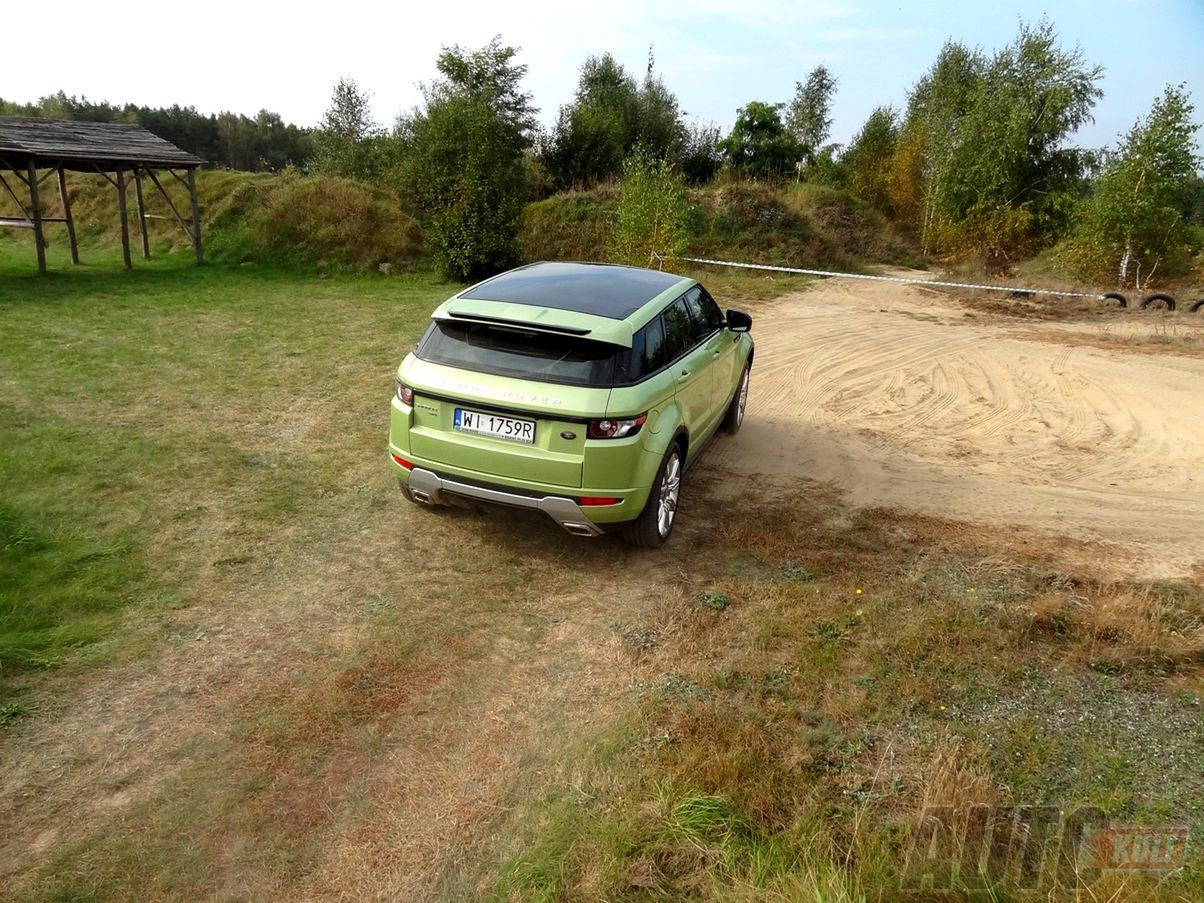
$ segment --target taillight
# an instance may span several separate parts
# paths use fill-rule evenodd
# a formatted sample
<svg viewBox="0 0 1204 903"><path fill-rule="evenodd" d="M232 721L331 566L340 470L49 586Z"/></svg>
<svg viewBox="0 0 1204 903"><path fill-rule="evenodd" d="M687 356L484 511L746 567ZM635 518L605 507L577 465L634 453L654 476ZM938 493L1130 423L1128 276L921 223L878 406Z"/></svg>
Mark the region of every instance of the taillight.
<svg viewBox="0 0 1204 903"><path fill-rule="evenodd" d="M579 497L579 504L582 506L601 506L618 504L621 500L619 497Z"/></svg>
<svg viewBox="0 0 1204 903"><path fill-rule="evenodd" d="M391 455L393 461L400 466L408 471L412 470L414 466L412 462L402 458L393 452Z"/></svg>
<svg viewBox="0 0 1204 903"><path fill-rule="evenodd" d="M621 419L606 418L589 421L587 432L587 437L591 439L612 439L628 437L637 434L647 419L646 413L633 418Z"/></svg>
<svg viewBox="0 0 1204 903"><path fill-rule="evenodd" d="M396 383L396 397L406 405L412 405L414 398L413 389L407 386L399 380Z"/></svg>

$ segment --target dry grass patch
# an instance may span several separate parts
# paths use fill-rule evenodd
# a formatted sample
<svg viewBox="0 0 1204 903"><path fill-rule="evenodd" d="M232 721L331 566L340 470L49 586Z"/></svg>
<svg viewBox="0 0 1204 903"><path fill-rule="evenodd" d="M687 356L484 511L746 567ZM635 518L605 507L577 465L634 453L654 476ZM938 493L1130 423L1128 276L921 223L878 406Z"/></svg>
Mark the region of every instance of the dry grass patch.
<svg viewBox="0 0 1204 903"><path fill-rule="evenodd" d="M832 495L811 485L804 496L750 499L694 551L697 556L663 598L657 645L640 659L639 727L614 751L614 758L581 776L573 796L552 796L529 813L523 841L512 845L497 892L510 899L557 898L583 892L612 898L789 899L876 899L897 894L913 831L926 808L943 805L962 824L968 811L991 805L1094 803L1122 820L1204 819L1189 801L1204 776L1189 750L1202 739L1181 729L1194 718L1199 699L1148 670L1105 676L1065 650L1066 638L1034 629L1028 613L1050 595L1087 584L1048 568L1048 550L1035 543L1030 557L990 547L960 525L877 510L850 512ZM1141 661L1170 634L1148 620L1168 617L1166 600L1190 587L1149 588L1164 603L1137 617L1118 600L1145 594L1141 587L1094 585L1133 621L1110 640ZM1097 712L1123 711L1129 720L1112 740L1076 714L1073 730L1060 730L1062 694L1076 694ZM1164 751L1148 762L1114 753L1144 745ZM702 593L723 593L731 602L721 610L698 603ZM1180 886L1190 895L1199 872L1192 871ZM1053 899L1073 898L1079 891L1053 889Z"/></svg>
<svg viewBox="0 0 1204 903"><path fill-rule="evenodd" d="M1138 319L1101 327L1092 333L1082 329L1060 329L1054 332L1038 331L1021 333L1019 337L1075 347L1087 347L1152 354L1165 354L1183 357L1204 357L1204 317L1186 322L1169 323L1168 319L1181 315L1153 312L1137 312Z"/></svg>
<svg viewBox="0 0 1204 903"><path fill-rule="evenodd" d="M1190 589L1177 588L1160 590L1153 587L1116 587L1104 585L1054 590L1041 594L1030 600L1033 630L1051 638L1072 657L1092 668L1111 673L1137 669L1157 674L1192 673L1204 664L1204 594Z"/></svg>

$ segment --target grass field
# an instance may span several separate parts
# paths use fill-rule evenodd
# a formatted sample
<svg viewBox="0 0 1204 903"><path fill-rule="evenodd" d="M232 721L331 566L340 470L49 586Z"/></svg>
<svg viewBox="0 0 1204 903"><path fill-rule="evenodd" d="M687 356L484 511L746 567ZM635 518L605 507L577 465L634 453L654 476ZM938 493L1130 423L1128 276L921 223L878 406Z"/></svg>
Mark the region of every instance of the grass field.
<svg viewBox="0 0 1204 903"><path fill-rule="evenodd" d="M384 437L393 370L435 303L454 289L426 275L316 278L255 267L194 267L175 255L123 274L111 256L79 270L53 256L51 277L34 277L27 247L0 243L0 896L18 899L364 898L877 900L897 898L913 830L926 805L1096 805L1121 824L1204 824L1203 591L1193 584L1113 584L1059 567L1038 543L899 512L849 509L834 490L804 481L785 493L696 471L676 540L660 553L565 537L537 518L414 509L400 501L385 464ZM1072 876L1045 899L1195 899L1204 895L1204 860L1196 843L1183 870L1162 879L1130 873ZM1000 871L978 898L1019 898Z"/></svg>

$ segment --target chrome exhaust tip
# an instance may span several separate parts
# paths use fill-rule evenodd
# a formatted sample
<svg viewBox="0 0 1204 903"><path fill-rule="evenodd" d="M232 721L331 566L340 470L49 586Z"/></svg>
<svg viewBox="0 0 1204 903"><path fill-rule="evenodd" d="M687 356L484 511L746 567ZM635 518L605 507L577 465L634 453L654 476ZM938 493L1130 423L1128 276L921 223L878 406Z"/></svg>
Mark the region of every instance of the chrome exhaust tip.
<svg viewBox="0 0 1204 903"><path fill-rule="evenodd" d="M562 526L566 531L575 536L591 537L598 534L597 529L582 523L562 523Z"/></svg>

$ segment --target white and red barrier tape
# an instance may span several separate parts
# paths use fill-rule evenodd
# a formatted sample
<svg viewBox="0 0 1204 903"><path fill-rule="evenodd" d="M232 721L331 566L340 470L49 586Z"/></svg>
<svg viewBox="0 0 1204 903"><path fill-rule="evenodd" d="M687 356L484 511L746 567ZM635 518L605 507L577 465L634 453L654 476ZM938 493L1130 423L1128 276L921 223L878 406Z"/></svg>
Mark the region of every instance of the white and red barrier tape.
<svg viewBox="0 0 1204 903"><path fill-rule="evenodd" d="M836 277L907 284L911 284L990 291L1001 291L1013 293L1101 299L1105 296L1100 293L1093 293L967 283L889 276L858 274L801 268L734 262L702 258L683 257L678 259L689 262L702 264L826 277Z"/></svg>

